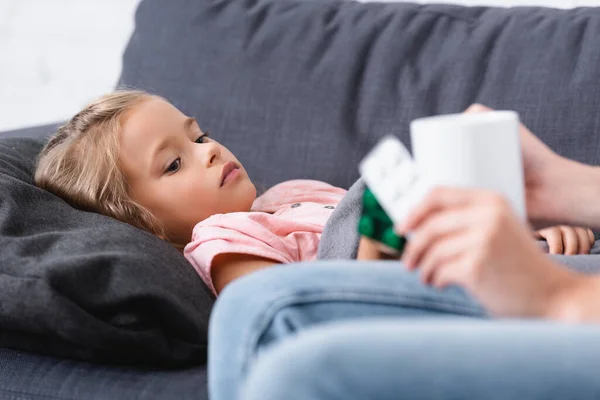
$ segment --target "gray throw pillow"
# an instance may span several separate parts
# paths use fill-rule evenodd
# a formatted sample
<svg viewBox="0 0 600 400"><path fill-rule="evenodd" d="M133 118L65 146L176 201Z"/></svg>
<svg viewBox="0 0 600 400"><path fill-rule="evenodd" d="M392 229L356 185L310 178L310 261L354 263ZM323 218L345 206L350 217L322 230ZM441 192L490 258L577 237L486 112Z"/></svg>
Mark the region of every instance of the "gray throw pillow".
<svg viewBox="0 0 600 400"><path fill-rule="evenodd" d="M61 199L32 185L32 174L36 157L43 145L43 139L0 139L0 347L9 347L93 361L166 365L202 364L206 356L208 318L213 302L211 293L184 257L170 245L151 235L125 224L101 215L74 209Z"/></svg>

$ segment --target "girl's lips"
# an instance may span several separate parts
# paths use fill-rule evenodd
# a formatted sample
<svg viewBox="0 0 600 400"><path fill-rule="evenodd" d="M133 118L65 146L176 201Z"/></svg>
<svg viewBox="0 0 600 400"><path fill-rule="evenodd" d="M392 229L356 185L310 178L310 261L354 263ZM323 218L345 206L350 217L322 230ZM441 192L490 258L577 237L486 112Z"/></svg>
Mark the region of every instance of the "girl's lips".
<svg viewBox="0 0 600 400"><path fill-rule="evenodd" d="M240 173L239 167L234 163L232 162L228 162L224 165L221 177L221 187L234 180L238 177L239 177Z"/></svg>

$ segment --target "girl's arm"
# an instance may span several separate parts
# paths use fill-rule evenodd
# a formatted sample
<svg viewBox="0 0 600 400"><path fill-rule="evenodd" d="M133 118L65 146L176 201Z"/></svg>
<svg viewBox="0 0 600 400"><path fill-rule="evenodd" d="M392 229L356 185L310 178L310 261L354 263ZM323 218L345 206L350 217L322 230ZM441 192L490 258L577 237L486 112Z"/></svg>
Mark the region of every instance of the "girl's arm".
<svg viewBox="0 0 600 400"><path fill-rule="evenodd" d="M367 237L361 236L360 240L356 260L375 260L381 258L381 253L376 243Z"/></svg>
<svg viewBox="0 0 600 400"><path fill-rule="evenodd" d="M211 271L212 282L218 295L225 286L237 278L258 270L268 268L280 263L270 259L245 254L229 253L224 253L216 256L213 261Z"/></svg>
<svg viewBox="0 0 600 400"><path fill-rule="evenodd" d="M365 236L361 236L360 240L356 260L377 260L382 259L387 260L396 259L399 257L394 257L385 253L386 252L381 251L381 245L377 242Z"/></svg>

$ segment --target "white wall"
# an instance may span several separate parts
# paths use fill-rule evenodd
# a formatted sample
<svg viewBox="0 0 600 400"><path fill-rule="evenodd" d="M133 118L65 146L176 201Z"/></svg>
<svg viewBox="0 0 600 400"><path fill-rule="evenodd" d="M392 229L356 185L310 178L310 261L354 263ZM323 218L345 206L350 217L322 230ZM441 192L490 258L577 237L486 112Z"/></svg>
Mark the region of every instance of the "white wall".
<svg viewBox="0 0 600 400"><path fill-rule="evenodd" d="M121 67L121 55L133 27L133 15L139 0L0 0L0 131L15 128L57 121L67 118L76 112L91 99L112 89L118 78ZM502 6L525 5L544 5L557 7L588 6L600 6L600 0L426 0L422 2L451 3L469 5L489 5Z"/></svg>
<svg viewBox="0 0 600 400"><path fill-rule="evenodd" d="M92 98L113 88L118 78L121 67L121 54L132 31L134 10L139 0L0 0L0 131L9 129L61 120L75 113Z"/></svg>

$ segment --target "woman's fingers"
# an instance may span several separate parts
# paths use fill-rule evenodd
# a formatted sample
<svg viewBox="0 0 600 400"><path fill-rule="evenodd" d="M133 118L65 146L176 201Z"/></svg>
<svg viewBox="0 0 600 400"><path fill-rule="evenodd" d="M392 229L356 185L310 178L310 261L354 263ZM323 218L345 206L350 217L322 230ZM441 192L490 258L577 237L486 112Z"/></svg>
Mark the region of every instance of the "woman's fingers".
<svg viewBox="0 0 600 400"><path fill-rule="evenodd" d="M429 193L410 213L405 221L400 225L399 229L400 233L405 234L416 229L419 226L428 218L445 207L465 205L466 199L463 193L458 192L450 188L442 188L438 187L433 189Z"/></svg>
<svg viewBox="0 0 600 400"><path fill-rule="evenodd" d="M423 258L419 266L421 279L427 284L431 284L436 280L436 276L440 274L442 270L448 269L452 261L460 257L464 252L466 246L474 246L475 244L463 231L459 233L440 238L436 243L432 244L431 248Z"/></svg>
<svg viewBox="0 0 600 400"><path fill-rule="evenodd" d="M420 265L422 257L429 253L432 247L436 245L437 241L445 237L450 237L459 234L460 231L468 228L477 222L475 213L470 210L464 210L459 208L439 212L430 216L421 223L414 232L403 253L402 260L408 269L413 269Z"/></svg>
<svg viewBox="0 0 600 400"><path fill-rule="evenodd" d="M477 104L473 104L467 108L464 112L465 113L478 113L483 112L492 111L492 109L483 105L479 104L475 103Z"/></svg>
<svg viewBox="0 0 600 400"><path fill-rule="evenodd" d="M427 196L412 210L407 218L398 228L398 233L405 234L418 228L431 215L448 208L463 208L470 204L481 204L485 202L495 195L488 192L472 189L442 187L436 187L429 192Z"/></svg>
<svg viewBox="0 0 600 400"><path fill-rule="evenodd" d="M429 279L429 284L434 287L441 289L451 285L459 284L464 281L467 268L467 261L462 254L449 259L445 261L443 268L436 268L431 275Z"/></svg>

